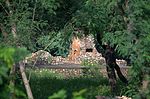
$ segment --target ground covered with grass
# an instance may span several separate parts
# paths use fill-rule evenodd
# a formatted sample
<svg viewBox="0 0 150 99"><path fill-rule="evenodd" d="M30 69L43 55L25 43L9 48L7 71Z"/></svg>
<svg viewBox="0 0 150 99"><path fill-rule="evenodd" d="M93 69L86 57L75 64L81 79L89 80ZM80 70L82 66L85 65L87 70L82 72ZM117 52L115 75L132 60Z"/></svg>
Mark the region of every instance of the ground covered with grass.
<svg viewBox="0 0 150 99"><path fill-rule="evenodd" d="M30 73L31 75L30 80L30 84L33 94L33 95L35 99L48 99L48 97L61 90L61 89L65 90L67 95L67 99L72 99L72 93L74 92L78 92L81 90L85 89L86 91L82 94L85 99L95 99L95 96L99 95L104 96L113 96L113 93L111 93L108 80L105 76L104 78L101 74L95 74L94 76L90 74L86 74L81 76L67 77L64 76L64 75L53 73L47 69L27 69L26 71L28 78ZM116 95L121 95L123 90L125 86L120 82L118 82L118 88L116 91Z"/></svg>

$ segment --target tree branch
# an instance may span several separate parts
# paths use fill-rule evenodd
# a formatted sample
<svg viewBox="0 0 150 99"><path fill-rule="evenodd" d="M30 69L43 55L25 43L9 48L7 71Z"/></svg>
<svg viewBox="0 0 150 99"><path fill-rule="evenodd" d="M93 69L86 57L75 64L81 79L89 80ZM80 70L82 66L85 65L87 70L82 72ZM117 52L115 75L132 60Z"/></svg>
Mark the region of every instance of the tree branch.
<svg viewBox="0 0 150 99"><path fill-rule="evenodd" d="M0 4L6 13L7 14L9 15L9 13L2 4L1 2Z"/></svg>

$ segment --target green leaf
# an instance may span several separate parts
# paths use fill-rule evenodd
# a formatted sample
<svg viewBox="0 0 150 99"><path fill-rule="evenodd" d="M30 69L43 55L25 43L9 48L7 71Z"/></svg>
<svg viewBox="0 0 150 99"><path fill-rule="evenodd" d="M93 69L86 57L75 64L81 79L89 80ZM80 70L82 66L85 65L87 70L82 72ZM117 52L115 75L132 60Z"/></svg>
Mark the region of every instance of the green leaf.
<svg viewBox="0 0 150 99"><path fill-rule="evenodd" d="M48 97L48 99L64 99L68 96L66 96L66 91L62 89L63 90L58 91L58 92L53 94L53 95Z"/></svg>

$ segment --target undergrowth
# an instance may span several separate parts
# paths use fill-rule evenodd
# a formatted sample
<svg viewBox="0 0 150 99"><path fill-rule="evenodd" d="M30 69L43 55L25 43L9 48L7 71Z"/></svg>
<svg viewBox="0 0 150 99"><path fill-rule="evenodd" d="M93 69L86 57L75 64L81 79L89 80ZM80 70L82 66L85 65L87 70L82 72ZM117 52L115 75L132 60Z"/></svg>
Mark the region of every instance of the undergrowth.
<svg viewBox="0 0 150 99"><path fill-rule="evenodd" d="M73 94L74 92L78 92L82 90L86 90L83 94L82 96L86 99L95 99L95 96L99 95L104 96L113 96L113 93L111 93L109 85L109 83L106 77L104 77L100 74L98 75L97 73L95 76L89 75L78 76L70 77L69 78L64 76L65 75L53 73L50 70L46 69L27 69L26 71L28 77L29 72L31 72L30 84L33 94L34 98L37 99L49 99L47 98L55 93L59 92L61 90L65 90L66 94L66 98L64 99L73 99ZM120 82L117 83L118 87L116 95L121 95L121 91L125 86Z"/></svg>

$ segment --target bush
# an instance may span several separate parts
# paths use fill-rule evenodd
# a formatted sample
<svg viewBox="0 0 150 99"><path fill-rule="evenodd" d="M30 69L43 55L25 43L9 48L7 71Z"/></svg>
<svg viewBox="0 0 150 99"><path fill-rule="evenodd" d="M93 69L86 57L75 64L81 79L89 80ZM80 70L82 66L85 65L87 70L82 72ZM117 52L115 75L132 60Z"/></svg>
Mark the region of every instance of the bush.
<svg viewBox="0 0 150 99"><path fill-rule="evenodd" d="M13 86L15 85L11 82L14 81L16 80L16 76L12 73L11 75L10 71L15 67L13 67L16 61L17 62L18 62L24 58L27 53L27 50L24 48L20 48L4 47L0 47L0 99L8 99L13 97L12 93L13 94L15 94L16 98L21 97L26 98L26 95L21 91L23 90L19 90L16 86Z"/></svg>

